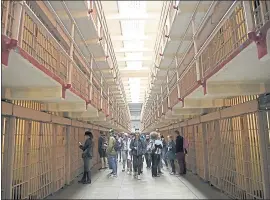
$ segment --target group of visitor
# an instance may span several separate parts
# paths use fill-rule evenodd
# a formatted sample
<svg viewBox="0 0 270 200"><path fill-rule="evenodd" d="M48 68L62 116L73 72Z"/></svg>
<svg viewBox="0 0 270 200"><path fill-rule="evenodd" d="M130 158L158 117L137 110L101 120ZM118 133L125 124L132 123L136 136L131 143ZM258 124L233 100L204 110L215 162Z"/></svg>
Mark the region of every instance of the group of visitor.
<svg viewBox="0 0 270 200"><path fill-rule="evenodd" d="M122 163L122 172L127 172L130 176L132 173L136 179L140 180L143 172L143 167L144 159L146 162L146 168L151 169L152 177L158 177L163 174L162 169L165 163L166 168L169 169L169 164L171 168L170 175L176 175L175 163L175 159L177 159L179 166L179 175L182 175L186 173L186 167L185 156L187 153L187 143L177 130L175 131L176 139L171 135L168 136L167 141L161 134L156 131L149 134L141 134L140 132L130 133L115 133L113 129L111 129L108 135L101 131L98 141L98 150L101 160L101 169L105 169L109 167L112 171L107 175L110 177L117 177L118 167L118 162ZM80 147L83 151L82 157L84 162L84 171L82 179L79 182L86 184L91 182L91 161L93 154L93 136L91 132L88 131L84 133L87 137L84 145L80 144Z"/></svg>

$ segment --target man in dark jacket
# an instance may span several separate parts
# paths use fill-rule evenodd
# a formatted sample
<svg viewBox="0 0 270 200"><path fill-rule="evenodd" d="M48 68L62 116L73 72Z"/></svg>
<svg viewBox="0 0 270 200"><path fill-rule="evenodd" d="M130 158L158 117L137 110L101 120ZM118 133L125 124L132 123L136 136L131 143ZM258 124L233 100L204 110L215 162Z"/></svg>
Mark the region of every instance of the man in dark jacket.
<svg viewBox="0 0 270 200"><path fill-rule="evenodd" d="M145 146L144 142L140 139L139 133L135 133L135 138L131 141L130 146L131 152L133 157L133 161L134 177L140 180L141 169L142 163L142 157L145 152Z"/></svg>
<svg viewBox="0 0 270 200"><path fill-rule="evenodd" d="M83 146L80 142L79 148L83 151L82 155L84 166L84 171L82 179L78 182L80 183L87 184L91 184L91 169L93 153L93 136L92 132L88 131L85 132L86 139L84 144Z"/></svg>
<svg viewBox="0 0 270 200"><path fill-rule="evenodd" d="M184 143L184 139L180 134L178 130L176 130L175 133L177 137L176 138L176 156L179 166L180 171L179 174L181 175L185 174L185 154Z"/></svg>

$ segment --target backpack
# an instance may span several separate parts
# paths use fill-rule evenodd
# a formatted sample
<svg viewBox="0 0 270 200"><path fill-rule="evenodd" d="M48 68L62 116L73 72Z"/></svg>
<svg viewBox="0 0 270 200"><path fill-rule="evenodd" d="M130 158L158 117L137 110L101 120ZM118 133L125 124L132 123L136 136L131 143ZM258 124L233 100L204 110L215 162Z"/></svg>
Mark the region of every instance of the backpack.
<svg viewBox="0 0 270 200"><path fill-rule="evenodd" d="M121 143L117 140L115 140L115 142L114 147L115 151L120 151L121 149Z"/></svg>

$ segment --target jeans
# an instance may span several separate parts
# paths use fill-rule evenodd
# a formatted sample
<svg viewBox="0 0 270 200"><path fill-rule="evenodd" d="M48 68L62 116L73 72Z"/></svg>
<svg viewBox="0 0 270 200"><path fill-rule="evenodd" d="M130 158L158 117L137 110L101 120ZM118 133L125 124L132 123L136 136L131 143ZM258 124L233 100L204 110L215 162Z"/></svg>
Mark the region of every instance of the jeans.
<svg viewBox="0 0 270 200"><path fill-rule="evenodd" d="M108 159L109 165L112 170L113 174L115 174L116 176L117 172L117 164L116 155L114 156L110 155L109 157L108 155Z"/></svg>
<svg viewBox="0 0 270 200"><path fill-rule="evenodd" d="M177 154L176 152L176 156L179 166L180 172L178 173L183 174L185 173L185 156L184 152L178 152Z"/></svg>
<svg viewBox="0 0 270 200"><path fill-rule="evenodd" d="M157 176L158 170L158 166L160 162L160 154L152 154L152 176Z"/></svg>
<svg viewBox="0 0 270 200"><path fill-rule="evenodd" d="M137 157L137 155L133 155L133 167L135 174L137 171L139 176L141 173L141 172L142 168L141 170L142 164L142 155L138 155Z"/></svg>
<svg viewBox="0 0 270 200"><path fill-rule="evenodd" d="M145 155L146 165L147 163L147 168L150 168L151 166L151 159L152 161L151 154L150 153L146 153Z"/></svg>
<svg viewBox="0 0 270 200"><path fill-rule="evenodd" d="M128 151L126 150L125 152L123 149L122 154L122 158L123 168L125 171L126 163L127 163Z"/></svg>
<svg viewBox="0 0 270 200"><path fill-rule="evenodd" d="M117 160L121 161L121 157L122 153L121 150L119 151L117 151L117 158L116 156Z"/></svg>
<svg viewBox="0 0 270 200"><path fill-rule="evenodd" d="M171 169L172 167L172 172L175 173L175 166L174 159L172 159L171 161L170 159Z"/></svg>

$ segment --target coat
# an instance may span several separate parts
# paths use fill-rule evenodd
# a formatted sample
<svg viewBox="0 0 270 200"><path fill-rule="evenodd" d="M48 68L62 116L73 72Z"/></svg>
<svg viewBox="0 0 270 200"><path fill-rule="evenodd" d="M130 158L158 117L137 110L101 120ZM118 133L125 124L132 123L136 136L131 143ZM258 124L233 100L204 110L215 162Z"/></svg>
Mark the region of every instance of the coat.
<svg viewBox="0 0 270 200"><path fill-rule="evenodd" d="M130 148L133 156L134 155L140 156L138 155L144 155L146 147L145 148L145 143L139 139L137 140L133 139L130 144Z"/></svg>

